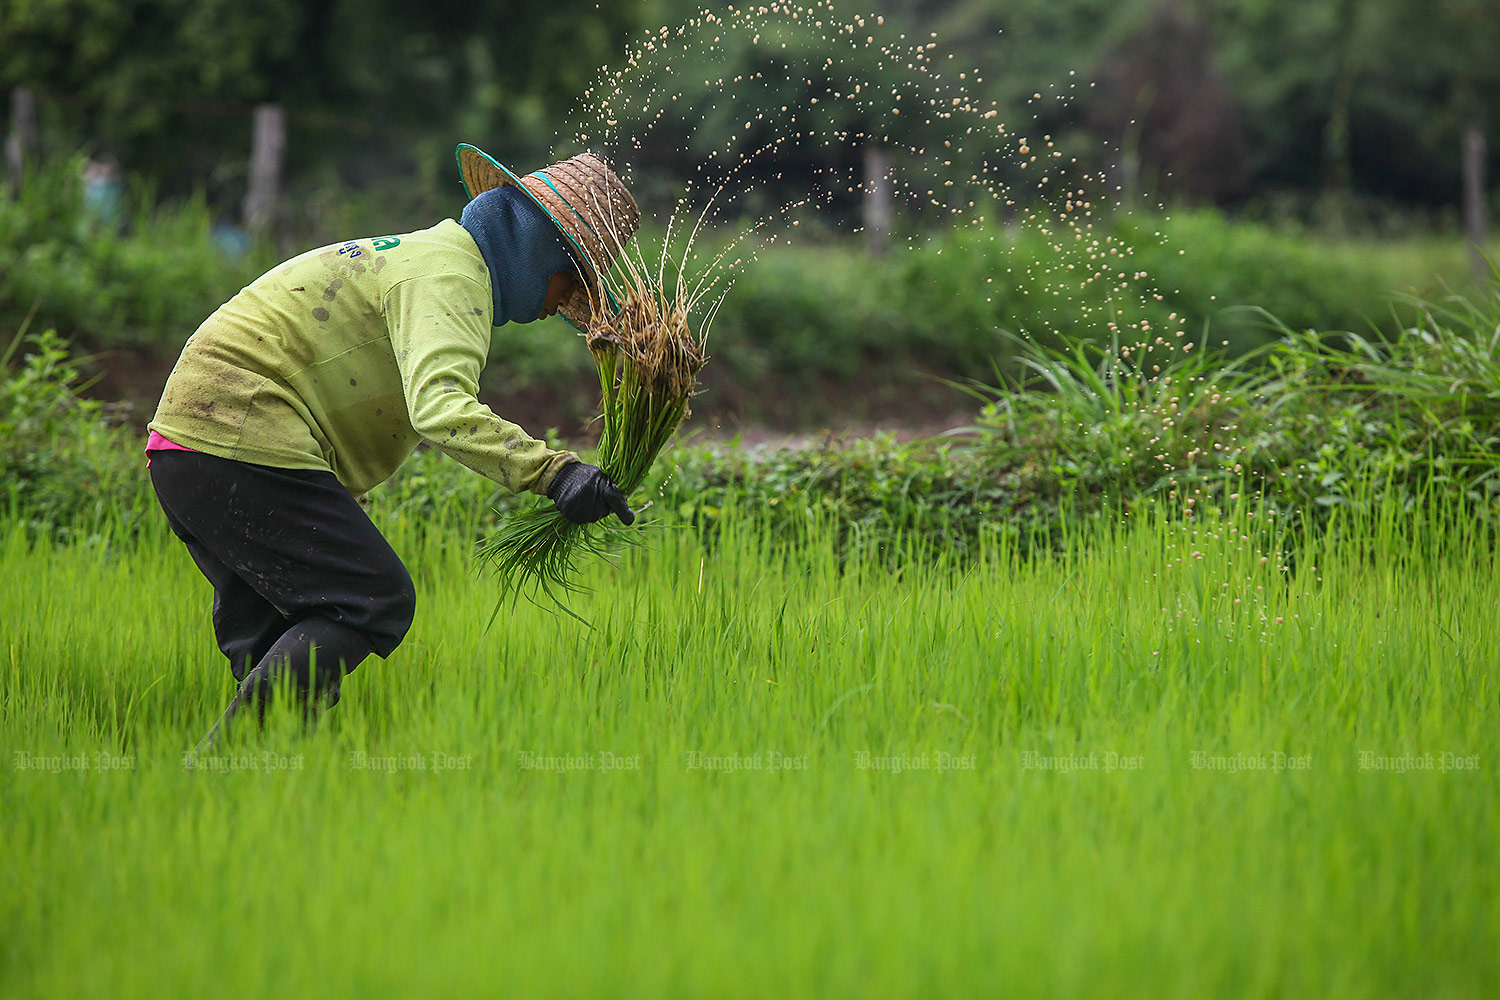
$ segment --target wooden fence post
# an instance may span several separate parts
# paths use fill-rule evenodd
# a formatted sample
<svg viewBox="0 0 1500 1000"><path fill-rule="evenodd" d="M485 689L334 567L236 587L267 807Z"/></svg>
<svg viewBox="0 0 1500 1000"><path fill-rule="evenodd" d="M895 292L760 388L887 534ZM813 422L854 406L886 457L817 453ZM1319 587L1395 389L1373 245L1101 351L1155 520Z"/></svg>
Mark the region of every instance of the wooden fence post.
<svg viewBox="0 0 1500 1000"><path fill-rule="evenodd" d="M1489 268L1484 258L1487 235L1487 191L1485 177L1486 143L1482 127L1477 123L1472 123L1465 129L1463 147L1463 215L1466 240L1470 249L1471 263L1475 277L1482 281L1489 276Z"/></svg>
<svg viewBox="0 0 1500 1000"><path fill-rule="evenodd" d="M892 224L893 181L891 156L878 139L870 139L864 149L865 190L864 207L864 225L867 251L870 257L879 258L886 251Z"/></svg>
<svg viewBox="0 0 1500 1000"><path fill-rule="evenodd" d="M278 104L267 103L256 106L253 117L252 140L248 181L243 210L245 229L255 236L264 236L271 232L277 220L286 142L286 109Z"/></svg>
<svg viewBox="0 0 1500 1000"><path fill-rule="evenodd" d="M35 97L29 89L22 87L12 89L10 96L10 131L6 139L5 151L8 170L13 188L18 191L23 183L27 160L34 154L37 144L37 125Z"/></svg>

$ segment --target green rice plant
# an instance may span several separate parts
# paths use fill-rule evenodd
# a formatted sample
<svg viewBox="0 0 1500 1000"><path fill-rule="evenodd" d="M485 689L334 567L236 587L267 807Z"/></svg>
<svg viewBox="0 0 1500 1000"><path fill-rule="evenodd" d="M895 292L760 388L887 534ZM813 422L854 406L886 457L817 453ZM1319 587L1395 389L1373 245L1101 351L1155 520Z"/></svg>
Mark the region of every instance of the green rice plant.
<svg viewBox="0 0 1500 1000"><path fill-rule="evenodd" d="M131 542L40 539L0 516L0 824L8 863L0 867L0 990L8 998L200 996L234 983L237 997L483 994L502 981L527 996L899 997L1062 996L1084 1000L1491 998L1500 975L1500 875L1492 851L1500 819L1500 707L1494 695L1500 595L1495 523L1461 496L1439 493L1422 511L1347 509L1337 537L1298 536L1254 502L1194 525L1157 515L1072 524L1062 549L1025 555L998 537L976 558L911 560L898 575L872 550L851 556L827 519L807 516L779 542L746 503L726 513L710 554L693 528L584 566L593 630L522 601L501 630L471 613L492 595L458 529L376 507L371 514L412 570L420 608L409 638L387 659L370 658L345 682L342 702L310 728L283 706L190 772L182 752L222 708L233 683L211 633L209 586L159 515ZM246 946L247 928L296 928L266 945Z"/></svg>

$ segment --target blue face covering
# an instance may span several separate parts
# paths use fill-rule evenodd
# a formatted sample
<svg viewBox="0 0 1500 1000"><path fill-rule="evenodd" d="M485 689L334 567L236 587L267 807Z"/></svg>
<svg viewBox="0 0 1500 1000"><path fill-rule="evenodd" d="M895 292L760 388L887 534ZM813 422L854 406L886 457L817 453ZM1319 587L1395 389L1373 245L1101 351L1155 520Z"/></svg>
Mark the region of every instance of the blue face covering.
<svg viewBox="0 0 1500 1000"><path fill-rule="evenodd" d="M547 288L552 275L560 271L577 273L578 269L564 236L546 213L514 186L505 186L481 193L466 205L459 221L476 242L491 277L494 309L493 326L501 326L508 322L528 323L538 319L545 305Z"/></svg>

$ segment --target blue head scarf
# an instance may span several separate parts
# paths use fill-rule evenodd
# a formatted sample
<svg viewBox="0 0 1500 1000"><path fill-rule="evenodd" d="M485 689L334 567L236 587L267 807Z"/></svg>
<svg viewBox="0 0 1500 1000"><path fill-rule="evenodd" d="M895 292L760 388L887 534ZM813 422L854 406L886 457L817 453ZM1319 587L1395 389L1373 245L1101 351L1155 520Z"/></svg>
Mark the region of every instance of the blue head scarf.
<svg viewBox="0 0 1500 1000"><path fill-rule="evenodd" d="M547 288L552 274L561 271L576 273L578 269L564 236L546 212L513 185L484 191L471 200L461 213L460 223L474 239L490 273L494 305L493 326L501 326L508 322L531 323L538 319L545 305Z"/></svg>

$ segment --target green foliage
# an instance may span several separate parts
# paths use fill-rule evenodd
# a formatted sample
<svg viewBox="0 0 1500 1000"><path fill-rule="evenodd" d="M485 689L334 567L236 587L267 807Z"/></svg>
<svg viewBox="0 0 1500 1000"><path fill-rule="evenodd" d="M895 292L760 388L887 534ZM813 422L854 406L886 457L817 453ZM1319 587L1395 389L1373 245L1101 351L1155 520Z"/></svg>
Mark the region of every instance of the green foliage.
<svg viewBox="0 0 1500 1000"><path fill-rule="evenodd" d="M761 46L730 36L714 51L673 52L674 72L643 81L644 91L684 89L678 110L649 133L628 123L643 187L676 190L705 154L734 138L764 141L770 126L744 131L745 112L792 108L818 133L880 134L921 147L932 130L914 115L897 122L825 100L814 110L808 102L857 73L892 82L877 50L857 42L928 38L968 73L968 92L1017 129L1052 134L1083 171L1153 180L1155 190L1236 201L1293 192L1311 214L1338 221L1350 196L1440 207L1458 201L1460 132L1472 122L1490 130L1491 177L1500 175L1493 109L1500 105L1496 20L1486 0L1385 0L1379 3L1247 0L1215 5L1143 0L886 0L881 17L847 44L812 43L806 34L769 26ZM272 0L252 6L221 0L27 0L0 6L0 90L23 85L38 93L49 145L102 147L174 192L212 184L225 207L238 202L251 109L258 101L280 101L291 111L290 187L323 175L357 187L378 176L416 180L430 191L452 190L447 154L456 136L501 139L513 153L539 160L599 64L618 64L622 42L702 16L698 0L604 4L567 0L544 7L497 0L432 6L385 0ZM807 176L808 155L858 169L858 142L839 150L787 145L781 158L765 157L765 176ZM993 149L976 142L954 157L956 177L998 162ZM693 81L740 78L732 101Z"/></svg>
<svg viewBox="0 0 1500 1000"><path fill-rule="evenodd" d="M84 202L77 162L66 167L38 173L28 178L22 198L0 200L0 327L13 326L34 310L37 323L94 348L150 346L171 357L208 314L273 262L263 250L241 260L224 256L210 239L211 219L202 201L156 206L148 195L141 195L123 228L98 219Z"/></svg>
<svg viewBox="0 0 1500 1000"><path fill-rule="evenodd" d="M1416 506L1429 486L1493 506L1500 497L1500 293L1483 297L1450 296L1444 300L1411 302L1412 323L1391 340L1374 340L1358 336L1333 338L1287 332L1289 341L1280 364L1282 378L1267 388L1272 398L1299 382L1324 390L1340 407L1331 424L1338 437L1320 447L1310 471L1335 490L1317 498L1320 503L1348 503L1348 483L1363 479L1381 481L1397 491L1404 507ZM1302 419L1309 433L1329 418L1311 399Z"/></svg>
<svg viewBox="0 0 1500 1000"><path fill-rule="evenodd" d="M684 519L707 529L726 517L748 512L784 538L794 538L810 524L828 524L837 532L842 552L899 554L907 544L959 558L976 551L984 539L1010 538L1027 551L1054 527L1044 508L1057 499L1040 497L1028 469L1011 469L998 476L967 448L951 443L898 444L885 436L807 449L750 450L707 448L689 449L678 453L659 493L668 519Z"/></svg>
<svg viewBox="0 0 1500 1000"><path fill-rule="evenodd" d="M1108 321L1170 329L1180 319L1194 336L1206 325L1237 354L1268 342L1276 333L1260 314L1240 307L1262 306L1292 328L1395 332L1386 288L1395 280L1430 287L1435 269L1463 268L1462 253L1442 254L1425 242L1396 258L1386 244L1333 243L1201 213L1102 217L1096 231L1121 251L1106 267L1030 226L972 228L908 244L873 262L857 244L771 246L745 268L714 326L707 406L787 425L828 421L832 412L821 391L859 383L868 390L838 404L845 419L907 408L913 393L936 398L941 389L922 377L985 378L998 361L1009 373L1019 371L1007 332L1052 345L1094 336ZM210 311L275 261L262 246L243 259L227 258L210 238L210 217L200 201L153 207L145 194L136 198L125 227L104 224L85 205L75 166L36 174L20 199L0 202L0 325L15 326L35 305L38 321L91 348L144 347L167 361ZM542 387L584 401L573 415L586 416L591 379L586 350L559 346L572 332L555 323L505 327L492 339L496 362L486 374L491 389L505 396ZM1127 283L1103 279L1139 272L1145 277Z"/></svg>
<svg viewBox="0 0 1500 1000"><path fill-rule="evenodd" d="M130 448L132 436L108 424L99 402L82 399L76 393L81 376L64 342L51 330L27 339L32 349L17 361L24 334L18 333L0 360L0 469L4 469L0 500L11 517L23 520L35 531L90 535L106 525L129 534L152 502L140 452Z"/></svg>
<svg viewBox="0 0 1500 1000"><path fill-rule="evenodd" d="M1291 7L1281 0L1242 0L1204 10L1217 36L1218 61L1240 101L1249 142L1251 175L1263 185L1327 191L1336 197L1352 191L1411 201L1458 200L1462 127L1471 123L1500 127L1493 110L1500 95L1500 69L1489 55L1500 42L1500 23L1482 0L1387 0L1381 3L1340 2Z"/></svg>
<svg viewBox="0 0 1500 1000"><path fill-rule="evenodd" d="M847 446L751 453L702 449L681 454L665 488L669 510L709 524L725 509L748 507L791 536L810 519L826 517L840 526L845 545L899 546L903 538L921 537L947 553L972 550L990 536L1013 538L1023 550L1056 545L1070 520L1152 511L1189 520L1240 506L1253 496L1281 515L1317 529L1354 510L1423 508L1439 495L1458 495L1491 517L1500 509L1500 296L1413 304L1419 322L1388 341L1280 329L1283 338L1252 356L1233 360L1200 344L1172 342L1151 351L1122 352L1120 342L1055 349L1023 342L1020 355L1031 376L1015 384L975 390L985 403L968 437L944 441L863 441Z"/></svg>
<svg viewBox="0 0 1500 1000"><path fill-rule="evenodd" d="M434 6L387 0L275 0L249 5L222 0L28 0L0 6L0 90L26 85L39 94L47 128L75 141L109 149L126 165L177 191L194 182L223 181L226 158L231 172L242 169L252 107L261 102L282 103L290 113L292 168L333 165L347 172L367 173L372 160L402 164L411 144L443 131L451 165L452 133L465 128L492 135L498 128L537 124L527 115L559 112L580 92L593 68L610 57L634 19L631 5L562 0L543 6L492 0Z"/></svg>
<svg viewBox="0 0 1500 1000"><path fill-rule="evenodd" d="M1301 332L1279 325L1280 339L1239 360L1185 339L1139 349L1120 341L1052 348L1019 341L1018 374L1002 385L972 388L982 403L972 429L943 439L898 443L889 437L774 450L713 446L670 449L642 488L654 519L712 527L729 511L752 510L774 533L791 540L810 523L828 524L848 552L879 551L894 557L924 547L961 557L999 539L1022 551L1049 550L1064 542L1066 524L1155 511L1189 520L1237 508L1253 496L1284 517L1318 530L1354 511L1422 509L1436 496L1462 496L1474 512L1500 513L1500 297L1491 296L1412 302L1401 312L1411 323L1389 339ZM16 514L87 531L106 511L150 509L135 442L99 425L96 408L75 396L76 366L50 337L5 384L8 486ZM420 449L393 479L371 494L371 503L398 523L452 526L471 539L494 533L518 502L434 451Z"/></svg>
<svg viewBox="0 0 1500 1000"><path fill-rule="evenodd" d="M1126 340L1129 325L1144 320L1154 332L1185 328L1195 339L1207 327L1214 344L1242 354L1270 341L1277 334L1265 311L1292 328L1395 332L1387 265L1370 259L1361 247L1282 235L1268 228L1232 222L1213 212L1166 216L1121 215L1103 224L1099 234L1114 238L1122 253L1105 267L1029 228L962 230L874 261L849 246L772 249L748 267L731 292L732 307L721 311L713 331L711 385L752 407L777 406L775 395L746 392L745 387L768 385L787 396L786 408L770 417L808 417L798 411L825 380L857 380L872 387L870 401L890 405L912 390L918 372L955 378L986 378L996 362L1015 372L1014 345L1002 333L1021 334L1040 344L1075 342L1096 336L1113 320ZM1145 275L1136 281L1085 280L1100 270L1107 277ZM1412 284L1431 280L1421 273L1407 277Z"/></svg>
<svg viewBox="0 0 1500 1000"><path fill-rule="evenodd" d="M1116 222L1117 237L1134 248L1134 260L1153 289L1163 296L1162 307L1188 317L1187 328L1195 333L1210 325L1214 343L1225 341L1237 353L1268 340L1274 331L1261 315L1246 314L1244 307L1253 307L1293 329L1368 331L1381 326L1390 328L1391 287L1386 274L1361 259L1358 247L1342 246L1309 234L1289 235L1261 226L1231 221L1215 211L1175 213L1168 217L1126 217ZM1403 283L1425 283L1432 279L1427 273L1401 275Z"/></svg>
<svg viewBox="0 0 1500 1000"><path fill-rule="evenodd" d="M1219 4L1140 0L890 0L879 8L886 24L874 36L934 37L939 52L951 52L979 103L995 102L1000 118L1020 134L1050 134L1088 173L1103 170L1131 196L1148 192L1231 203L1295 193L1307 216L1341 224L1349 199L1374 198L1429 207L1455 204L1459 198L1461 129L1474 122L1490 130L1490 176L1500 176L1500 144L1493 140L1500 97L1500 69L1492 54L1500 44L1500 23L1487 0L1331 0L1311 5L1290 0L1241 0ZM809 116L806 97L822 95L821 60L794 59L794 70L777 79L781 100L822 132L864 129L839 102L825 102ZM714 54L711 77L748 78L768 66L765 52L730 40ZM718 101L705 111L695 140L705 149L725 146L746 118ZM827 46L835 84L869 63L869 52L851 46ZM691 0L657 0L647 23L680 24L703 6ZM956 178L997 162L993 149L976 142L954 158ZM667 159L682 137L666 128L644 138L649 160ZM923 145L919 121L881 122L909 145ZM797 170L797 157L775 167Z"/></svg>

